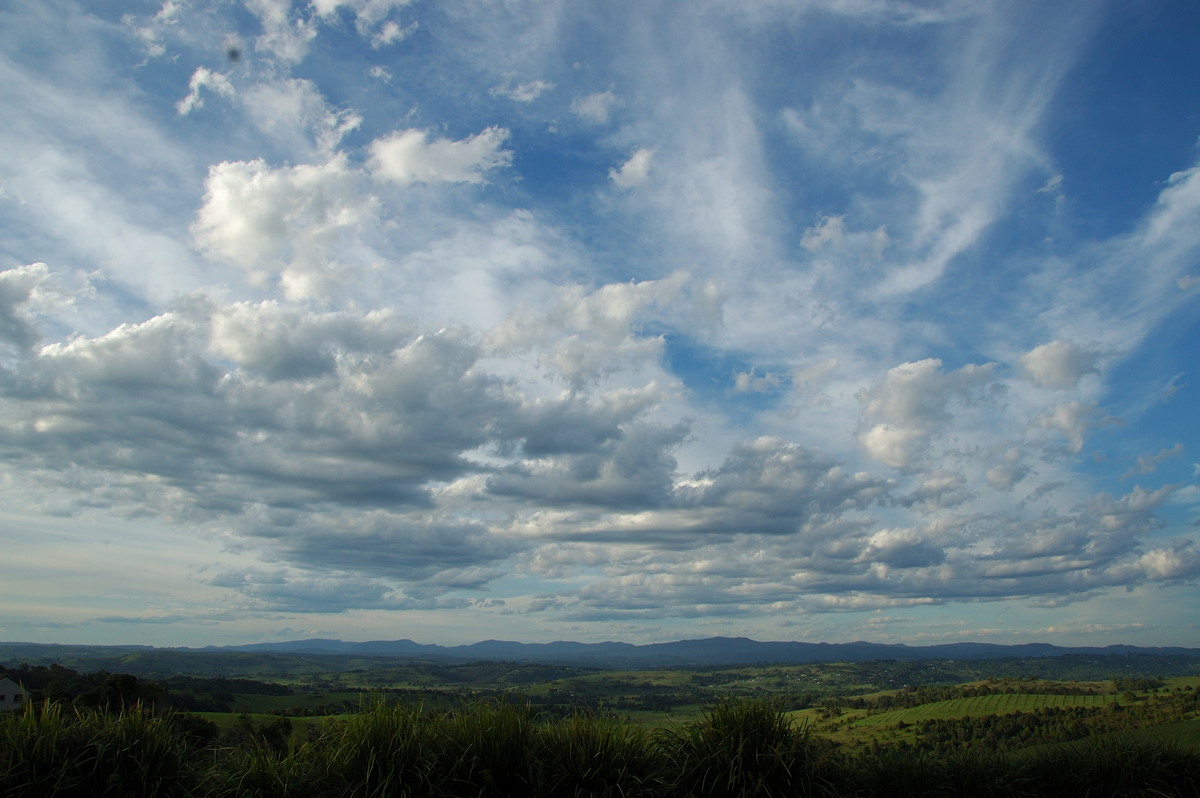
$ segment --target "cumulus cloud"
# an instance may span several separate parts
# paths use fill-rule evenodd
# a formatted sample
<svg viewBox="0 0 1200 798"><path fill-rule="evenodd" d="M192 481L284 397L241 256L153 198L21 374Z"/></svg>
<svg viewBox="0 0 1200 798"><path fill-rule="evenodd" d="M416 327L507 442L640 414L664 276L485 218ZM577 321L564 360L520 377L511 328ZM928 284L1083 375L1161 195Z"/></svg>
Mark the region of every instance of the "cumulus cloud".
<svg viewBox="0 0 1200 798"><path fill-rule="evenodd" d="M209 170L204 202L190 231L203 252L247 268L258 282L263 282L267 273L278 271L287 296L297 298L321 296L338 283L333 249L374 213L375 197L360 190L358 175L348 166L345 157L336 156L322 164L272 168L262 160L220 163Z"/></svg>
<svg viewBox="0 0 1200 798"><path fill-rule="evenodd" d="M1056 431L1066 438L1069 450L1073 453L1079 453L1083 448L1088 430L1105 422L1100 416L1096 403L1072 402L1056 405L1051 412L1039 415L1035 422L1042 430Z"/></svg>
<svg viewBox="0 0 1200 798"><path fill-rule="evenodd" d="M864 429L858 438L871 457L893 468L905 469L924 453L939 428L950 421L952 402L964 403L993 380L994 364L968 365L947 374L941 370L942 362L936 358L901 364L889 370L883 381L858 395L863 407Z"/></svg>
<svg viewBox="0 0 1200 798"><path fill-rule="evenodd" d="M1009 447L985 473L985 479L990 486L998 490L1011 491L1013 487L1031 473L1032 469L1029 465L1023 462L1023 451L1016 447Z"/></svg>
<svg viewBox="0 0 1200 798"><path fill-rule="evenodd" d="M1013 597L1019 607L1099 600L1126 587L1189 582L1200 573L1200 555L1178 517L1196 491L1163 489L1154 471L1192 445L1185 427L1153 453L1155 400L1188 390L1170 336L1149 336L1188 303L1197 253L1200 169L1135 178L1162 186L1156 202L1115 236L1086 243L1056 206L1055 142L1042 141L1046 112L1086 35L1088 15L982 7L914 11L853 2L815 16L783 3L690 16L666 36L645 40L640 9L597 29L570 3L530 20L517 4L430 7L394 0L249 0L240 15L223 6L165 2L153 20L129 16L120 30L66 3L67 25L35 3L15 8L1 34L6 88L24 109L0 135L4 254L9 264L41 262L0 273L0 492L6 505L57 533L110 538L136 561L145 547L110 531L128 522L195 535L194 581L244 614L463 609L477 625L530 612L551 623L631 621L592 632L751 628L775 635L804 616L967 602L973 614ZM822 42L847 42L847 17L879 27L870 57L827 58ZM170 54L190 80L184 94L128 62ZM783 54L788 70L758 68L778 55L760 33L779 29L808 42ZM223 73L200 65L236 40L254 57ZM1118 385L1101 363L1139 357L1152 339L1156 353ZM1131 428L1090 440L1105 407L1119 407ZM1143 484L1121 496L1098 494L1096 484L1125 470ZM109 622L189 616L169 607L100 615ZM541 131L536 110L573 117L572 130ZM195 118L216 97L229 124ZM619 193L576 190L606 173ZM400 43L381 67L366 47ZM999 220L1007 234L978 244ZM806 74L800 94L786 74Z"/></svg>
<svg viewBox="0 0 1200 798"><path fill-rule="evenodd" d="M1019 360L1022 376L1037 385L1058 390L1066 390L1075 387L1083 376L1097 371L1096 365L1097 357L1096 353L1082 348L1069 341L1057 340L1037 347L1021 356Z"/></svg>
<svg viewBox="0 0 1200 798"><path fill-rule="evenodd" d="M619 188L631 188L643 184L648 179L654 150L646 148L639 148L617 169L609 169L609 177Z"/></svg>
<svg viewBox="0 0 1200 798"><path fill-rule="evenodd" d="M486 172L509 165L512 159L512 151L501 149L509 134L507 130L497 127L490 127L475 135L458 141L441 138L429 142L427 132L415 129L397 132L376 140L370 145L371 157L370 168L376 177L402 185L417 183L482 183Z"/></svg>
<svg viewBox="0 0 1200 798"><path fill-rule="evenodd" d="M662 280L606 285L592 292L583 286L568 286L559 289L550 308L539 318L531 318L523 308L488 335L486 344L495 351L526 350L536 346L544 350L541 362L574 387L581 388L627 364L658 358L664 346L661 337L641 334L638 327L683 294L689 277L686 273L678 272Z"/></svg>
<svg viewBox="0 0 1200 798"><path fill-rule="evenodd" d="M39 333L26 312L26 308L49 279L49 270L45 263L36 263L0 272L0 341L19 350L29 350L39 338Z"/></svg>

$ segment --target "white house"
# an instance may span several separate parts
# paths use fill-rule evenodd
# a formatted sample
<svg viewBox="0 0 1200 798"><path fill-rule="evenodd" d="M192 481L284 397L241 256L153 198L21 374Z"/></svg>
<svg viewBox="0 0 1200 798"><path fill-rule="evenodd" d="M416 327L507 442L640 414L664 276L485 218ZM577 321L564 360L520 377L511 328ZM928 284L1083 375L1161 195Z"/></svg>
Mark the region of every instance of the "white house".
<svg viewBox="0 0 1200 798"><path fill-rule="evenodd" d="M0 678L0 711L11 711L23 709L28 700L29 694L20 684L5 676Z"/></svg>

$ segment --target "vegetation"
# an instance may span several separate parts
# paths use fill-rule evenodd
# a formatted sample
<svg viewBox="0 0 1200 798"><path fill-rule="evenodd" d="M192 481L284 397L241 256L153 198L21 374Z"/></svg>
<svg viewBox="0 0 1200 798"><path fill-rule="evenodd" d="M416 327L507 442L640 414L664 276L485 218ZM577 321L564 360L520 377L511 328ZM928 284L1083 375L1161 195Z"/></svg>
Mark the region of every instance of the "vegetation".
<svg viewBox="0 0 1200 798"><path fill-rule="evenodd" d="M0 715L0 795L7 796L372 796L731 796L1200 795L1200 663L1191 658L1172 662L1121 655L1074 662L876 662L623 671L514 663L397 662L300 674L229 671L157 678L100 670L84 673L54 663L0 668L34 693L26 712Z"/></svg>
<svg viewBox="0 0 1200 798"><path fill-rule="evenodd" d="M578 715L549 721L537 718L529 707L482 701L445 714L402 704L381 702L334 723L313 739L279 745L263 737L232 744L228 738L209 740L188 734L172 712L160 715L140 706L113 713L48 704L0 719L0 793L13 798L63 796L202 796L208 798L264 796L689 796L1063 796L1200 796L1200 752L1157 741L1115 737L1012 754L966 748L945 756L894 747L851 754L789 721L785 714L762 702L733 702L712 707L691 724L649 732L608 715Z"/></svg>

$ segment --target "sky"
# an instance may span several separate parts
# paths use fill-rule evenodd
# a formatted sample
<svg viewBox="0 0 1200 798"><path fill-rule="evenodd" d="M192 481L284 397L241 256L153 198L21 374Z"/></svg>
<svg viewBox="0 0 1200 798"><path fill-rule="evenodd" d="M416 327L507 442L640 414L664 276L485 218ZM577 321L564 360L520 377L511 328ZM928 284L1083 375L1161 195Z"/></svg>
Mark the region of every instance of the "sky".
<svg viewBox="0 0 1200 798"><path fill-rule="evenodd" d="M929 0L604 0L0 0L0 641L201 646L319 637L457 644L489 639L653 642L723 635L765 640L1200 645L1200 47L1200 6L1192 0Z"/></svg>

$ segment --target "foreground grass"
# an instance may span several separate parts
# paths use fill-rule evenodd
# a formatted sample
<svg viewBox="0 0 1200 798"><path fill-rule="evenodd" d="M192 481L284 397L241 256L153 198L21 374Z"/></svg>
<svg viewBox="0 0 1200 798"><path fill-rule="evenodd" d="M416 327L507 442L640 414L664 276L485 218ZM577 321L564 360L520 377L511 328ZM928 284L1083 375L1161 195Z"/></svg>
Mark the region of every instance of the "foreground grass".
<svg viewBox="0 0 1200 798"><path fill-rule="evenodd" d="M1200 754L1157 740L1113 737L1010 755L980 750L936 757L895 748L850 756L765 703L719 704L691 722L651 731L606 715L579 715L542 723L527 706L480 702L453 712L428 712L416 707L381 703L335 721L303 743L270 744L266 737L206 741L190 735L178 718L134 711L111 715L51 705L0 718L0 794L14 798L61 796L179 796L187 798L405 796L639 796L668 798L703 796L1200 796Z"/></svg>

